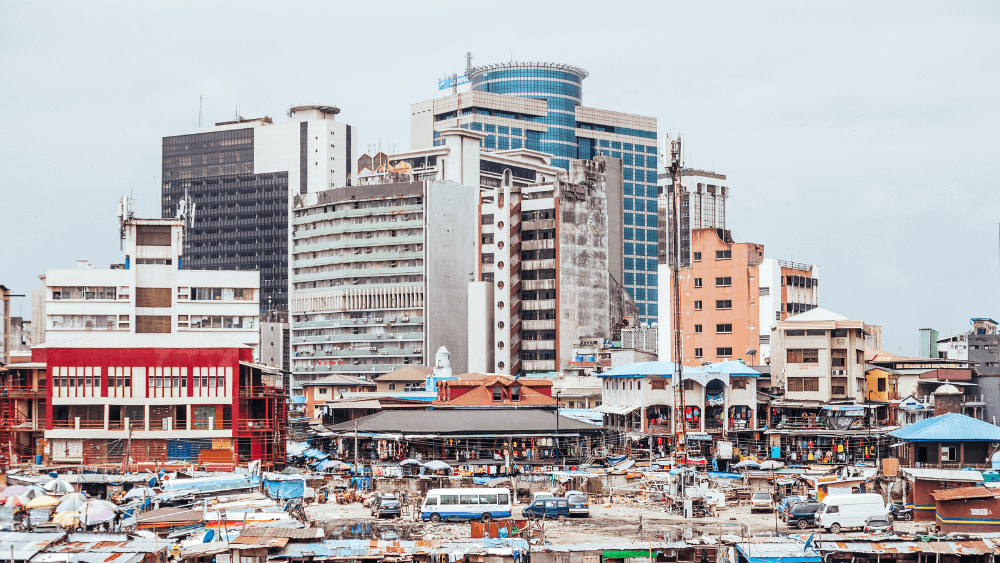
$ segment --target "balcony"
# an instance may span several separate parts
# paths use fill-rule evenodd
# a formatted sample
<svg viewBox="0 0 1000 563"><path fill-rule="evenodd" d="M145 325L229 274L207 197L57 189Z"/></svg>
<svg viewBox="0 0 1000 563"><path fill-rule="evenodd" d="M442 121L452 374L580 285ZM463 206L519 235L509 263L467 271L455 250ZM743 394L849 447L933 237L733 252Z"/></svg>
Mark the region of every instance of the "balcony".
<svg viewBox="0 0 1000 563"><path fill-rule="evenodd" d="M273 431L276 427L276 421L273 419L240 419L236 428L241 431Z"/></svg>
<svg viewBox="0 0 1000 563"><path fill-rule="evenodd" d="M0 389L0 397L33 398L42 398L46 396L46 390L44 386L40 386L38 389L34 389L30 386L7 386Z"/></svg>

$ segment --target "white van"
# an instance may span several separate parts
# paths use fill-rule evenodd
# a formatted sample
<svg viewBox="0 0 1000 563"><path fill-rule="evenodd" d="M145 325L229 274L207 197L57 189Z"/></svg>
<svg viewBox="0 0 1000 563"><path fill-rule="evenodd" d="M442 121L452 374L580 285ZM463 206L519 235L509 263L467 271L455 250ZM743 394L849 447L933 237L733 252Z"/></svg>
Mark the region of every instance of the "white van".
<svg viewBox="0 0 1000 563"><path fill-rule="evenodd" d="M882 496L878 494L838 494L834 495L827 495L822 501L816 517L816 525L837 535L844 528L863 528L868 518L872 516L885 517L888 513Z"/></svg>

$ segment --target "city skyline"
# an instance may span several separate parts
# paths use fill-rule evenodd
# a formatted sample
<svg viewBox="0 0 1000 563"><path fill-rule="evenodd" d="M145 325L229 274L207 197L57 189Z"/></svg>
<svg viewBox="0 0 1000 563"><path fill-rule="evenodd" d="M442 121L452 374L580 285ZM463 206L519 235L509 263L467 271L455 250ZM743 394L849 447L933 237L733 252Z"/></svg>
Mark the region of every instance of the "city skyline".
<svg viewBox="0 0 1000 563"><path fill-rule="evenodd" d="M989 95L999 81L989 68L999 10L993 5L948 6L897 4L812 7L809 13L727 4L724 9L649 6L647 17L608 16L602 36L632 37L627 56L607 46L512 29L503 47L467 26L443 43L415 31L437 8L453 14L436 25L469 19L476 7L439 4L396 9L407 24L379 22L390 42L371 41L361 28L327 38L320 18L302 19L262 5L242 6L239 16L272 22L275 31L258 35L231 21L228 7L214 4L189 11L165 5L114 10L113 17L71 4L54 14L33 6L5 6L0 44L7 55L0 65L12 79L3 86L5 134L0 166L4 200L0 215L8 242L0 256L0 283L28 296L47 268L69 268L80 258L104 267L122 259L111 247L117 237L114 208L121 194L133 194L140 217L159 217L161 138L196 131L201 96L203 126L232 119L238 104L241 117L283 120L290 105L327 103L342 108L341 120L360 129L359 147L382 142L408 148L410 103L438 96L437 79L463 68L466 50L478 65L516 60L549 61L579 66L589 70L584 104L657 117L659 146L670 132L686 134L689 166L726 174L732 186L728 224L737 240L764 243L771 257L815 263L824 267L823 308L882 327L886 351L916 354L919 328L934 327L944 337L967 329L966 318L998 316L995 195L989 190L998 142L991 134L1000 116ZM322 56L323 72L305 55L319 48L346 49L349 56ZM12 313L30 317L30 299L15 299ZM558 10L541 5L532 12L541 22ZM566 23L586 24L585 14L564 14ZM676 41L649 35L659 25ZM527 5L513 3L509 9L526 13Z"/></svg>

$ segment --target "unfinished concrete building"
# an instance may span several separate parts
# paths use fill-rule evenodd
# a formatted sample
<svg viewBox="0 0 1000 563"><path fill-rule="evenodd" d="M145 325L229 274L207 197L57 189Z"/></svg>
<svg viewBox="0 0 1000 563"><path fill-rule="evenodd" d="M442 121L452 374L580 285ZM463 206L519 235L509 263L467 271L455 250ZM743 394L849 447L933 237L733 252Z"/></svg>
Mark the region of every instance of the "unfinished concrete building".
<svg viewBox="0 0 1000 563"><path fill-rule="evenodd" d="M482 192L480 250L481 288L469 292L473 299L481 302L470 306L470 310L484 309L491 339L480 357L470 356L470 366L501 374L543 373L563 370L574 358L574 348L582 338L607 339L625 316L637 317L638 309L622 283L622 226L616 223L621 213L609 213L609 202L620 202L622 186L621 160L604 156L589 160L570 161L570 170L553 181L527 186L517 186L510 171L505 171L501 185L493 192ZM470 335L478 328L470 322Z"/></svg>

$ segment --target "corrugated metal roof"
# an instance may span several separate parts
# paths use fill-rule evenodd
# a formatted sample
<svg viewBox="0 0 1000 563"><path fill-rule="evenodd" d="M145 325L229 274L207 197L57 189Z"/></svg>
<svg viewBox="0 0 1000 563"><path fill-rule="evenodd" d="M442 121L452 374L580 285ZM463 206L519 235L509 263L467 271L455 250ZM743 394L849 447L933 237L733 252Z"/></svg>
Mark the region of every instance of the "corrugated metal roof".
<svg viewBox="0 0 1000 563"><path fill-rule="evenodd" d="M92 552L70 553L60 553L46 552L37 555L31 559L32 563L139 563L145 559L146 553L119 552L111 553L96 553Z"/></svg>
<svg viewBox="0 0 1000 563"><path fill-rule="evenodd" d="M901 554L914 553L948 554L957 555L977 555L998 553L998 548L996 543L990 540L933 540L925 542L921 541L848 541L840 542L823 540L819 550L825 552Z"/></svg>
<svg viewBox="0 0 1000 563"><path fill-rule="evenodd" d="M931 492L930 495L936 499L944 501L965 499L978 498L993 498L998 493L983 487L959 487L957 488Z"/></svg>
<svg viewBox="0 0 1000 563"><path fill-rule="evenodd" d="M904 467L899 470L905 474L917 479L965 482L983 482L983 476L981 472L977 470L955 470L924 468L910 468Z"/></svg>
<svg viewBox="0 0 1000 563"><path fill-rule="evenodd" d="M331 374L320 379L303 383L303 386L343 385L367 386L376 387L376 383L370 380L364 380L357 376L350 376L338 374Z"/></svg>
<svg viewBox="0 0 1000 563"><path fill-rule="evenodd" d="M280 537L296 539L321 539L325 537L325 531L321 528L300 528L296 529L290 528L256 527L245 528L242 532L242 536L273 537Z"/></svg>
<svg viewBox="0 0 1000 563"><path fill-rule="evenodd" d="M974 441L1000 442L1000 427L959 413L950 413L926 419L890 432L892 436L911 442L921 441L925 442Z"/></svg>
<svg viewBox="0 0 1000 563"><path fill-rule="evenodd" d="M279 537L247 536L245 535L241 535L231 541L232 544L241 545L251 545L258 548L276 548L283 547L289 542L289 538Z"/></svg>
<svg viewBox="0 0 1000 563"><path fill-rule="evenodd" d="M354 431L356 422L358 432L375 433L439 434L480 432L494 434L536 432L554 433L556 428L556 414L550 411L538 409L494 408L489 409L399 410L388 410L354 420L329 427L333 431ZM596 426L560 416L559 425L560 431L599 430Z"/></svg>

